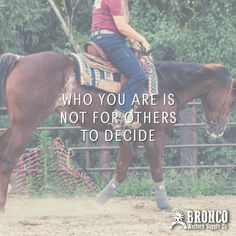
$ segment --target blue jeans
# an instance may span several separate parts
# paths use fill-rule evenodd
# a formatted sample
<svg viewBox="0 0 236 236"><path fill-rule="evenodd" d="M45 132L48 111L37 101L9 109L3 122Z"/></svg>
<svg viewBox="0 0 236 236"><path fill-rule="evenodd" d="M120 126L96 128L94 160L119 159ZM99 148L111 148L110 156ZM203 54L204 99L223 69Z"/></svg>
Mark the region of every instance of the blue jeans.
<svg viewBox="0 0 236 236"><path fill-rule="evenodd" d="M145 85L147 81L146 75L143 69L140 65L134 53L126 44L124 37L117 34L103 34L92 37L92 41L99 45L103 50L107 56L114 66L118 68L120 72L124 74L128 79L128 80L121 91L120 94L125 97L125 104L123 105L117 104L115 108L116 109L124 113L128 112L132 108L132 104L133 98L135 94L140 94L145 91Z"/></svg>

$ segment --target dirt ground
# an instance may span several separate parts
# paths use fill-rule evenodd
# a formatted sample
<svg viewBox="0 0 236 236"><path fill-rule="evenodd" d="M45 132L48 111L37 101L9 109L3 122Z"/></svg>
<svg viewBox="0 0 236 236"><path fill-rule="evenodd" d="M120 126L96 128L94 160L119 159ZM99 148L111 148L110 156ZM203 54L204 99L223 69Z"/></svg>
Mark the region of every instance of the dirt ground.
<svg viewBox="0 0 236 236"><path fill-rule="evenodd" d="M209 236L214 235L227 235L231 236L236 235L236 196L210 196L212 197L190 198L171 198L173 209L168 212L161 211L157 209L153 200L149 198L116 198L112 199L104 206L97 205L94 199L83 199L79 198L73 199L59 199L53 198L31 199L19 197L9 199L5 214L0 216L0 236L95 236L123 236L174 235L189 235L194 236L205 235ZM200 210L208 209L215 210L222 210L226 209L230 211L230 222L227 230L219 230L215 231L209 230L184 230L179 224L172 230L167 229L172 221L172 214L177 209L183 211L195 209Z"/></svg>

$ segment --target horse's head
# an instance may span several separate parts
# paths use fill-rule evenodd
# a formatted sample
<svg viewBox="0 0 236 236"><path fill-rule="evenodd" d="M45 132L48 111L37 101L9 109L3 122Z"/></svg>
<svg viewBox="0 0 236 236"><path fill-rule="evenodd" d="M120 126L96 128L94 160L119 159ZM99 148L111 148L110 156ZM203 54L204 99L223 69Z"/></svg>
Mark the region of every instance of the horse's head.
<svg viewBox="0 0 236 236"><path fill-rule="evenodd" d="M228 80L225 84L221 82L222 83L216 83L216 85L211 89L210 89L206 95L202 97L202 102L205 113L207 120L207 132L210 136L215 137L219 137L223 135L226 127L228 115L229 115L230 109L236 101L236 80Z"/></svg>

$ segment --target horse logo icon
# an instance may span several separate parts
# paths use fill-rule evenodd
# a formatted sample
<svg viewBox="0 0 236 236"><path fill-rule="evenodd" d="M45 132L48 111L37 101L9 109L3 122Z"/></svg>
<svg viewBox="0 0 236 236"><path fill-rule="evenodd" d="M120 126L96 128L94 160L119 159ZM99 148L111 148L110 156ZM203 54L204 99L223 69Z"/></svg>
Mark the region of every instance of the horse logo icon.
<svg viewBox="0 0 236 236"><path fill-rule="evenodd" d="M174 226L178 224L180 225L185 229L187 229L187 225L186 224L183 220L184 220L184 213L180 211L175 211L172 216L173 220L174 221L170 224L169 229L173 229Z"/></svg>

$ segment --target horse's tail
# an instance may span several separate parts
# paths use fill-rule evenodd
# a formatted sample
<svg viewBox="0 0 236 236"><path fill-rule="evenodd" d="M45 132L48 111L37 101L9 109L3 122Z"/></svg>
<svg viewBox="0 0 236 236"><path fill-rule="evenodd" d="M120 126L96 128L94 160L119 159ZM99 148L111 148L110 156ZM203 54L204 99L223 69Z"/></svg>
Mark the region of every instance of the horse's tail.
<svg viewBox="0 0 236 236"><path fill-rule="evenodd" d="M19 56L15 54L7 53L0 55L0 105L1 103L2 98L3 100L3 96L5 89L6 80L8 76L15 66L19 58Z"/></svg>

